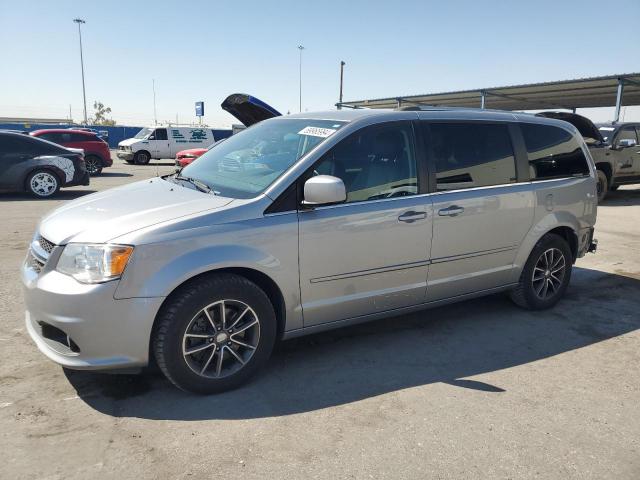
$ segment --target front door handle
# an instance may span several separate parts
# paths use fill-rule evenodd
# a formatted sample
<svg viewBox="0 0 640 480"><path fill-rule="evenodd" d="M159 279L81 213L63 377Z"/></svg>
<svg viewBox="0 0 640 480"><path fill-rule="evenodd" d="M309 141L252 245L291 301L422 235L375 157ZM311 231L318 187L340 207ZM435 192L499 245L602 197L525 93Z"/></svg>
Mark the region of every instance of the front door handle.
<svg viewBox="0 0 640 480"><path fill-rule="evenodd" d="M399 222L412 223L418 220L425 219L427 215L426 216L426 212L412 211L407 211L398 217Z"/></svg>
<svg viewBox="0 0 640 480"><path fill-rule="evenodd" d="M456 205L452 205L452 206L442 209L439 210L438 213L439 216L456 216L464 212L464 208Z"/></svg>

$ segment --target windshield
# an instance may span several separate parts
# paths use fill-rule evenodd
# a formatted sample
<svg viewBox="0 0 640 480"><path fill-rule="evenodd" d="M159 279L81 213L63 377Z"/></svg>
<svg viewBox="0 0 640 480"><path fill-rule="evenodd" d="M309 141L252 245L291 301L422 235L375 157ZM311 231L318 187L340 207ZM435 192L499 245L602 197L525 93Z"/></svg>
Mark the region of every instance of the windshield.
<svg viewBox="0 0 640 480"><path fill-rule="evenodd" d="M599 131L602 136L605 143L610 143L611 138L613 135L615 131L615 127L607 126L598 126Z"/></svg>
<svg viewBox="0 0 640 480"><path fill-rule="evenodd" d="M138 132L135 136L134 138L139 139L144 139L146 138L152 133L153 129L149 128L144 128Z"/></svg>
<svg viewBox="0 0 640 480"><path fill-rule="evenodd" d="M262 192L300 158L343 126L345 122L326 120L294 119L277 118L263 121L227 139L205 153L199 159L183 169L180 175L203 182L218 194L233 198L252 198Z"/></svg>

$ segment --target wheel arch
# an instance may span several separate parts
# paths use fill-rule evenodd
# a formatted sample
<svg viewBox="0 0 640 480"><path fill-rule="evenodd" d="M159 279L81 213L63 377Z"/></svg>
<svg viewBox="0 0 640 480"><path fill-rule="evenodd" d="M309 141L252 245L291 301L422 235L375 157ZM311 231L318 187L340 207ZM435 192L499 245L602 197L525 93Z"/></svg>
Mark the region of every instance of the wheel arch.
<svg viewBox="0 0 640 480"><path fill-rule="evenodd" d="M23 190L28 192L29 190L27 183L29 176L33 173L37 171L47 171L53 174L59 182L59 186L62 187L66 184L66 176L64 172L56 167L52 165L35 165L25 170L21 183Z"/></svg>
<svg viewBox="0 0 640 480"><path fill-rule="evenodd" d="M279 340L283 336L286 323L286 307L283 293L275 281L268 275L256 269L245 267L223 267L209 270L199 273L185 280L173 288L162 303L156 314L153 325L152 332L155 329L158 318L165 305L184 287L199 280L209 276L227 273L241 276L254 283L266 293L275 311L277 324L277 337ZM150 349L153 337L153 333L150 337Z"/></svg>
<svg viewBox="0 0 640 480"><path fill-rule="evenodd" d="M595 164L596 170L600 170L604 172L607 177L607 179L610 186L612 184L613 172L613 170L611 164L607 162L598 162Z"/></svg>
<svg viewBox="0 0 640 480"><path fill-rule="evenodd" d="M567 241L572 253L572 263L575 263L578 254L579 242L578 232L580 231L578 219L571 215L560 212L555 212L546 216L531 228L518 249L514 262L514 281L518 278L528 259L535 246L541 238L550 233L557 234Z"/></svg>

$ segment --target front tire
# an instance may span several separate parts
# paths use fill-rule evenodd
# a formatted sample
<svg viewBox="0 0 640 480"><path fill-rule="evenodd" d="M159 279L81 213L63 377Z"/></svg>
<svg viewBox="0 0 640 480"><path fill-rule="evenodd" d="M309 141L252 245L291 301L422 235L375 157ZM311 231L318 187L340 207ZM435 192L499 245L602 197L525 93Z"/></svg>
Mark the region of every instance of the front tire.
<svg viewBox="0 0 640 480"><path fill-rule="evenodd" d="M551 308L557 303L564 294L567 288L571 277L573 258L572 253L565 239L555 234L546 234L538 242L533 249L525 265L520 277L518 286L511 293L511 298L517 306L532 310L539 310Z"/></svg>
<svg viewBox="0 0 640 480"><path fill-rule="evenodd" d="M145 151L139 151L134 154L134 156L133 160L135 164L140 165L144 165L148 164L151 158L149 153Z"/></svg>
<svg viewBox="0 0 640 480"><path fill-rule="evenodd" d="M56 174L55 174L49 170L40 169L34 171L29 174L26 180L26 188L29 193L38 198L48 198L56 194L60 188L60 181Z"/></svg>
<svg viewBox="0 0 640 480"><path fill-rule="evenodd" d="M271 353L275 343L277 329L274 308L266 294L257 285L243 277L233 274L213 274L188 283L172 294L159 313L153 335L152 346L158 365L166 377L180 389L199 394L213 394L233 389L243 384L265 364Z"/></svg>
<svg viewBox="0 0 640 480"><path fill-rule="evenodd" d="M596 169L597 177L597 187L598 203L601 203L605 198L608 192L609 188L609 181L607 175L602 170Z"/></svg>

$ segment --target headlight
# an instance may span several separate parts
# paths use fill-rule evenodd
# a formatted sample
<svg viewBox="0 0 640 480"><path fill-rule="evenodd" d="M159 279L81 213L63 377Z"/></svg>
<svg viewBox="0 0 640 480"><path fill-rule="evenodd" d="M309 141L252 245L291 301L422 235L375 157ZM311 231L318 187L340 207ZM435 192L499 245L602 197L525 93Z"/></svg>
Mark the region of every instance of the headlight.
<svg viewBox="0 0 640 480"><path fill-rule="evenodd" d="M71 276L82 283L100 283L119 278L122 275L134 247L126 245L100 244L71 244L66 245L58 261L56 269L60 272Z"/></svg>

